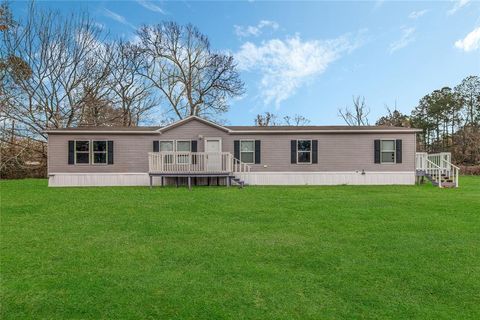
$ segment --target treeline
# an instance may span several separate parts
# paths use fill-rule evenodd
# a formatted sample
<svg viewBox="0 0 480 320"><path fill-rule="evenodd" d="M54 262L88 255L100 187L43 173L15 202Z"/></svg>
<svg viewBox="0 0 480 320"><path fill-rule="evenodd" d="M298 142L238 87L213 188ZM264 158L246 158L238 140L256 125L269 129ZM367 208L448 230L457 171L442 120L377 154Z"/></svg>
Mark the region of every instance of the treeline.
<svg viewBox="0 0 480 320"><path fill-rule="evenodd" d="M471 164L480 164L480 76L469 76L463 80L460 84L453 88L446 87L436 90L422 98L417 106L413 111L411 117L412 125L417 128L424 129L418 140L422 149L429 152L451 151L456 163Z"/></svg>
<svg viewBox="0 0 480 320"><path fill-rule="evenodd" d="M179 25L173 22L163 22L157 25L146 25L137 30L133 42L110 37L106 29L91 19L87 13L75 13L63 15L56 11L45 9L39 10L32 1L23 21L15 18L7 2L1 2L0 9L0 150L2 154L0 172L1 177L25 176L41 167L46 173L46 129L52 128L86 126L136 126L140 124L169 122L191 115L214 118L227 111L229 98L242 94L245 87L239 76L233 57L228 54L216 52L211 49L208 38L192 25Z"/></svg>
<svg viewBox="0 0 480 320"><path fill-rule="evenodd" d="M480 76L468 76L454 88L444 87L434 91L421 98L418 104L409 115L402 114L398 110L390 111L388 115L380 118L375 124L380 125L407 126L424 130L417 137L417 150L432 153L446 151L451 151L456 164L475 165L480 165Z"/></svg>

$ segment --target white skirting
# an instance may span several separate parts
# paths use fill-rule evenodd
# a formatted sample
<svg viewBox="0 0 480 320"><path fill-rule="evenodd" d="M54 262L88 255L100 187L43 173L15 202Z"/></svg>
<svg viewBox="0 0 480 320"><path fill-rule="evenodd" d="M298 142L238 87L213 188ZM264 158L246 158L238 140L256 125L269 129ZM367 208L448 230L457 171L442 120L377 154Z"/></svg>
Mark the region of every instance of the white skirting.
<svg viewBox="0 0 480 320"><path fill-rule="evenodd" d="M94 186L149 186L149 175L146 173L55 173L49 175L49 181L48 185L52 187Z"/></svg>
<svg viewBox="0 0 480 320"><path fill-rule="evenodd" d="M250 185L411 185L415 184L415 172L368 172L354 171L352 172L252 172L244 175L245 182Z"/></svg>
<svg viewBox="0 0 480 320"><path fill-rule="evenodd" d="M415 173L413 172L366 172L363 174L360 172L251 172L242 176L246 183L250 185L411 185L415 183ZM53 187L86 186L149 186L149 177L148 173L54 173L49 175L49 186ZM160 182L158 177L154 178L154 185L158 185Z"/></svg>

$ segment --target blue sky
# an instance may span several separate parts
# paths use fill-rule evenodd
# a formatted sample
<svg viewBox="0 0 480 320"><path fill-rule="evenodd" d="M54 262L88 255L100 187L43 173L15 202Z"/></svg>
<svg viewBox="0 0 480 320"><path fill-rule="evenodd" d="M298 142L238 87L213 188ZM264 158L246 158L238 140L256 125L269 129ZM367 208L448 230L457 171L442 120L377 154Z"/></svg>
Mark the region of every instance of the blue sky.
<svg viewBox="0 0 480 320"><path fill-rule="evenodd" d="M387 1L365 2L266 2L259 1L227 2L178 1L174 2L138 0L134 1L41 1L36 4L67 12L74 10L88 10L93 19L110 31L111 36L133 39L136 26L170 20L182 23L192 23L208 36L215 50L229 52L236 56L242 78L246 85L246 95L231 101L231 109L225 117L230 124L252 124L256 114L268 111L284 115L302 114L314 124L343 124L336 109L351 105L353 95L363 95L371 110L370 119L374 121L386 112L385 105L392 107L396 104L399 110L409 113L421 97L435 89L445 86L455 86L466 76L480 73L480 2L466 0L438 2L393 2ZM15 15L25 14L26 2L12 2Z"/></svg>

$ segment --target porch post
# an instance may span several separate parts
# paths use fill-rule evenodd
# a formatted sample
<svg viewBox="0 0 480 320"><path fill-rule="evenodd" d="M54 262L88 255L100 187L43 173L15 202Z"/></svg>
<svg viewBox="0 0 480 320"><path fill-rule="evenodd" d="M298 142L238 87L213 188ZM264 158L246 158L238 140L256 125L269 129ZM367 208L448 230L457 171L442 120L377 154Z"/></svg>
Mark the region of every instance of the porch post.
<svg viewBox="0 0 480 320"><path fill-rule="evenodd" d="M191 176L188 176L188 187L190 191L191 189Z"/></svg>
<svg viewBox="0 0 480 320"><path fill-rule="evenodd" d="M149 175L150 187L151 190L153 183L153 176L151 175Z"/></svg>

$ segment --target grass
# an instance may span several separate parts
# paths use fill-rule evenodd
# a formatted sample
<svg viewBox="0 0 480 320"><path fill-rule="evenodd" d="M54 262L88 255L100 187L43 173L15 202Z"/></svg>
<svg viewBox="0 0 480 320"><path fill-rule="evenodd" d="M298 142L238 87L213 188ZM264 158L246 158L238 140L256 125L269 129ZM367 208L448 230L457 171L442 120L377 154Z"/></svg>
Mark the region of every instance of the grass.
<svg viewBox="0 0 480 320"><path fill-rule="evenodd" d="M217 187L197 187L190 192L185 189L132 187L106 188L47 188L46 180L1 181L1 319L146 319L188 318L203 319L356 319L360 318L395 319L480 319L480 177L461 177L461 188L444 190L428 186L248 187L244 189Z"/></svg>

